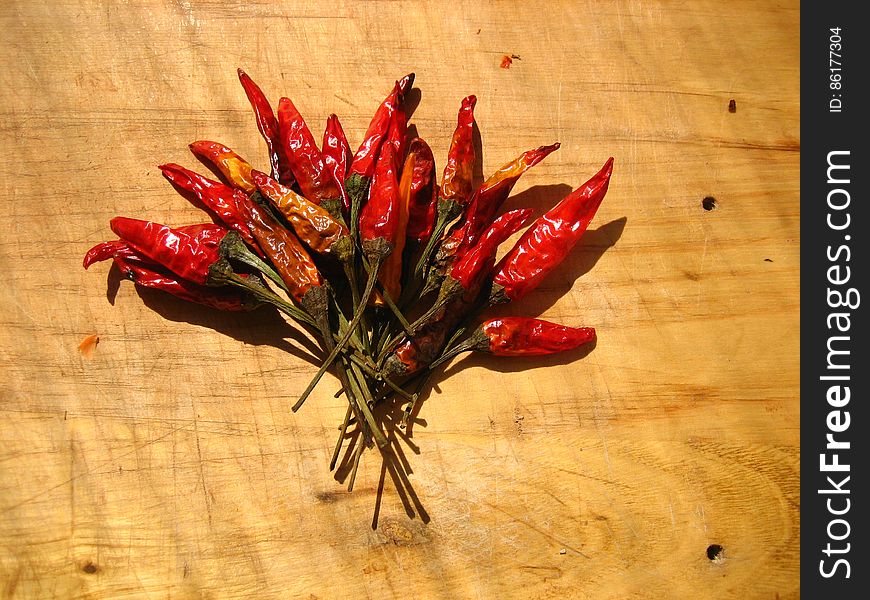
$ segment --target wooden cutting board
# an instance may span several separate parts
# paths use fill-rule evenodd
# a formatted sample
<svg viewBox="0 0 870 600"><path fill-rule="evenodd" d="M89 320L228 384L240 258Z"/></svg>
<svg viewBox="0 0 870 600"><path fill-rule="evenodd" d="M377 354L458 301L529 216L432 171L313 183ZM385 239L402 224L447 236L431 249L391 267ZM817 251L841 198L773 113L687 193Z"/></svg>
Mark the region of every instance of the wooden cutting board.
<svg viewBox="0 0 870 600"><path fill-rule="evenodd" d="M0 592L10 598L339 598L795 598L799 596L799 2L328 2L12 2L1 7L0 142L5 151L0 218ZM611 190L581 245L535 294L494 314L525 315L598 328L598 345L587 355L532 359L463 358L443 371L408 439L396 438L410 476L400 489L375 452L366 453L352 494L327 467L344 406L330 376L296 415L288 409L317 367L304 359L306 341L268 310L239 315L206 310L117 281L104 263L83 271L80 258L91 245L111 237L107 220L120 214L182 225L203 218L165 183L155 166L166 161L199 167L185 146L198 138L219 140L265 168L265 148L235 74L243 66L273 99L289 95L317 131L331 112L339 113L352 144L358 144L373 112L396 78L415 70L421 98L412 120L442 166L461 97L475 93L483 148L481 171L486 175L526 149L560 140L561 149L523 177L507 207L543 211L615 157ZM89 360L76 347L91 333L101 338Z"/></svg>

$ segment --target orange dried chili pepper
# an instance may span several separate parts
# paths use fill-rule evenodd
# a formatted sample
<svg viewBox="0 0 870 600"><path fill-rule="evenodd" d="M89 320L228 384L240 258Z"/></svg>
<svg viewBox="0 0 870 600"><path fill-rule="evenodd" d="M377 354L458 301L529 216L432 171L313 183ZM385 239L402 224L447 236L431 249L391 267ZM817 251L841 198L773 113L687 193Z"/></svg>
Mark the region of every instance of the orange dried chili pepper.
<svg viewBox="0 0 870 600"><path fill-rule="evenodd" d="M255 191L256 187L251 177L252 165L242 158L230 148L216 142L202 140L189 144L190 150L201 160L218 171L228 184L249 194Z"/></svg>
<svg viewBox="0 0 870 600"><path fill-rule="evenodd" d="M240 210L258 243L277 271L287 288L289 295L304 306L306 294L313 288L323 286L323 279L314 262L297 237L272 218L269 214L249 198L240 205Z"/></svg>
<svg viewBox="0 0 870 600"><path fill-rule="evenodd" d="M257 188L280 212L287 220L300 240L315 252L320 254L335 253L346 249L346 244L350 243L348 230L342 223L334 218L323 208L315 204L261 172L254 170L252 176Z"/></svg>

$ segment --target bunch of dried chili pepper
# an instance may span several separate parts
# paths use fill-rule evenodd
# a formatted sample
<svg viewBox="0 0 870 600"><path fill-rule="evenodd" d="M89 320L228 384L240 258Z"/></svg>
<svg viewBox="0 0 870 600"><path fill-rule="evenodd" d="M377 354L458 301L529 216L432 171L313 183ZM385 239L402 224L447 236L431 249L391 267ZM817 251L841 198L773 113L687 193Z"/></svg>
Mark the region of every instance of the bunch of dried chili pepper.
<svg viewBox="0 0 870 600"><path fill-rule="evenodd" d="M239 68L239 78L268 151L262 162L249 162L220 141L196 140L188 148L218 179L170 162L159 168L178 192L207 213L214 223L172 227L149 221L116 216L109 224L118 239L96 244L84 257L84 267L109 259L136 285L162 290L188 301L227 311L253 310L270 304L319 342L325 359L292 408L297 411L327 371L333 371L348 403L330 465L334 469L346 439L361 440L347 449L350 489L364 448L376 446L388 457L387 413L379 407L400 406L407 420L435 369L464 351L479 351L499 357L553 354L595 342L594 328L570 327L531 317L490 317L480 322L481 313L503 302L519 300L533 290L553 268L563 261L587 228L606 193L612 173L612 158L599 172L534 221L499 261L500 247L527 225L534 211L528 208L501 210L521 175L560 147L558 142L521 153L475 188L474 108L478 99L471 94L462 100L439 182L432 148L421 138L409 135L410 108L406 102L415 80L413 73L398 79L378 107L355 153L336 115L328 116L321 145L290 97L280 97L275 111L262 88Z"/></svg>

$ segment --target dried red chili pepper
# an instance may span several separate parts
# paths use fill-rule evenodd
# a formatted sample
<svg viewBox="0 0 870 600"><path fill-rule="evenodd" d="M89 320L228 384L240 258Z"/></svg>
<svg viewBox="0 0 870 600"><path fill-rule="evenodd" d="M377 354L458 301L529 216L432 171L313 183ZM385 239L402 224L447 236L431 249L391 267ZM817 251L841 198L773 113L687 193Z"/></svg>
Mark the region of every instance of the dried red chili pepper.
<svg viewBox="0 0 870 600"><path fill-rule="evenodd" d="M383 378L396 379L416 373L429 365L439 357L449 334L468 313L473 305L465 295L460 294L453 297L448 303L441 305L432 317L414 332L414 336L406 336L400 340L397 346L385 359L381 371Z"/></svg>
<svg viewBox="0 0 870 600"><path fill-rule="evenodd" d="M396 232L394 236L393 248L389 255L384 261L378 275L378 279L391 300L398 299L402 288L403 256L409 219L409 204L411 197L411 189L414 172L413 164L408 165L408 161L413 162L414 158L410 155L404 165L411 168L403 172L396 188L397 197L395 201L396 221ZM394 125L400 133L391 132L390 137L391 144L404 134L404 127L400 125ZM384 299L376 292L375 305L384 304ZM388 183L391 187L395 180L390 178ZM392 148L396 148L398 144L394 143ZM380 178L374 182L379 185ZM367 212L365 207L363 213Z"/></svg>
<svg viewBox="0 0 870 600"><path fill-rule="evenodd" d="M553 208L537 220L523 235L512 249L504 256L495 269L493 290L489 300L493 303L519 299L535 288L551 270L561 263L586 230L607 191L612 171L613 161L611 157L598 173L563 199Z"/></svg>
<svg viewBox="0 0 870 600"><path fill-rule="evenodd" d="M432 234L436 215L437 193L437 185L435 181L435 163L433 154L428 144L420 138L415 138L409 143L408 152L402 171L400 186L400 191L407 194L408 220L406 234L408 239L421 243L426 243Z"/></svg>
<svg viewBox="0 0 870 600"><path fill-rule="evenodd" d="M375 171L376 163L384 140L388 135L394 112L412 86L415 77L414 73L410 73L395 83L392 90L378 108L364 136L364 140L354 155L348 173L346 188L352 204L361 201Z"/></svg>
<svg viewBox="0 0 870 600"><path fill-rule="evenodd" d="M370 259L371 263L379 262L393 251L396 243L399 223L398 207L400 203L395 149L393 145L388 144L383 146L383 150L378 158L377 167L372 177L372 185L368 200L361 210L359 218L359 235L364 252Z"/></svg>
<svg viewBox="0 0 870 600"><path fill-rule="evenodd" d="M414 332L428 322L442 307L451 302L458 296L463 296L468 303L473 302L494 265L499 245L523 227L533 213L533 209L517 209L503 214L491 225L472 249L453 263L450 273L442 282L438 297L431 308L422 315L411 327Z"/></svg>
<svg viewBox="0 0 870 600"><path fill-rule="evenodd" d="M165 178L179 188L193 195L215 218L228 227L238 232L255 250L257 246L250 230L239 213L238 204L240 197L243 193L224 184L210 179L178 165L170 163L159 166Z"/></svg>
<svg viewBox="0 0 870 600"><path fill-rule="evenodd" d="M258 128L267 145L270 161L272 178L291 188L295 181L289 161L282 148L280 139L278 122L270 104L261 90L242 69L238 69L238 75L247 97L254 111Z"/></svg>
<svg viewBox="0 0 870 600"><path fill-rule="evenodd" d="M436 206L436 216L432 232L414 270L414 280L420 282L423 278L436 244L441 240L447 226L465 211L470 199L473 182L473 171L475 156L473 141L474 117L473 111L476 104L476 97L471 95L462 100L457 119L457 124L451 142ZM436 287L444 273L444 267L439 272L437 281L428 281L423 296Z"/></svg>
<svg viewBox="0 0 870 600"><path fill-rule="evenodd" d="M473 140L474 116L473 112L477 100L474 95L470 95L463 99L460 107L456 126L448 153L441 184L441 201L452 201L461 206L467 205L471 197L473 182L473 170L475 159Z"/></svg>
<svg viewBox="0 0 870 600"><path fill-rule="evenodd" d="M86 270L94 263L112 259L124 276L141 286L165 291L182 299L227 311L243 311L255 309L260 303L250 294L239 288L202 286L183 279L157 263L140 254L122 239L97 244L87 252L82 264ZM187 231L193 230L188 226Z"/></svg>
<svg viewBox="0 0 870 600"><path fill-rule="evenodd" d="M532 356L545 355L572 350L596 340L596 329L589 327L570 327L539 319L524 317L500 317L486 320L466 340L444 354L432 363L433 367L446 361L465 351L475 351L488 353L499 356Z"/></svg>
<svg viewBox="0 0 870 600"><path fill-rule="evenodd" d="M90 249L85 255L83 261L83 266L85 270L95 263L100 262L114 258L116 253L127 252L134 254L135 253L124 240L113 240L99 243ZM156 265L153 261L147 261L148 263Z"/></svg>
<svg viewBox="0 0 870 600"><path fill-rule="evenodd" d="M260 305L254 298L239 288L231 287L223 287L219 288L200 286L179 278L170 273L162 273L117 257L115 262L123 274L136 284L145 287L162 290L182 299L225 311L249 311Z"/></svg>
<svg viewBox="0 0 870 600"><path fill-rule="evenodd" d="M352 155L348 141L338 118L334 113L328 117L322 144L322 153L327 167L330 171L340 190L344 210L349 210L350 204L347 192L344 184L352 158Z"/></svg>
<svg viewBox="0 0 870 600"><path fill-rule="evenodd" d="M340 255L349 251L348 247L351 242L347 228L339 221L333 218L324 208L313 203L259 171L253 170L252 176L257 188L281 213L287 220L300 240L315 252L322 254L330 253Z"/></svg>
<svg viewBox="0 0 870 600"><path fill-rule="evenodd" d="M338 200L343 197L331 170L328 168L323 155L317 147L314 137L298 110L289 98L284 97L279 100L278 115L279 130L283 149L288 158L290 166L303 195L312 202L320 204L328 200L333 201Z"/></svg>
<svg viewBox="0 0 870 600"><path fill-rule="evenodd" d="M161 265L182 278L201 285L208 285L211 266L221 258L220 247L228 232L227 228L212 224L202 224L184 231L153 222L123 217L115 217L110 222L110 229L138 253Z"/></svg>
<svg viewBox="0 0 870 600"><path fill-rule="evenodd" d="M574 349L584 344L594 341L596 336L595 329L590 327L570 327L538 319L521 317L503 317L485 321L479 328L486 338L487 346L473 349L503 356L545 355Z"/></svg>
<svg viewBox="0 0 870 600"><path fill-rule="evenodd" d="M484 233L474 247L453 263L449 277L459 283L464 290L469 290L479 284L480 280L489 274L495 264L496 255L499 245L524 226L533 213L531 208L508 211L495 220L492 224Z"/></svg>
<svg viewBox="0 0 870 600"><path fill-rule="evenodd" d="M492 221L494 217L509 195L517 181L524 173L560 147L559 142L524 152L517 158L503 166L490 176L475 193L467 210L465 218L461 225L454 229L439 250L439 259L443 259L446 254L460 256L474 245L481 234Z"/></svg>
<svg viewBox="0 0 870 600"><path fill-rule="evenodd" d="M189 144L190 150L201 160L214 169L218 171L228 184L249 194L255 191L256 187L251 176L253 166L242 158L230 148L216 142L202 140Z"/></svg>

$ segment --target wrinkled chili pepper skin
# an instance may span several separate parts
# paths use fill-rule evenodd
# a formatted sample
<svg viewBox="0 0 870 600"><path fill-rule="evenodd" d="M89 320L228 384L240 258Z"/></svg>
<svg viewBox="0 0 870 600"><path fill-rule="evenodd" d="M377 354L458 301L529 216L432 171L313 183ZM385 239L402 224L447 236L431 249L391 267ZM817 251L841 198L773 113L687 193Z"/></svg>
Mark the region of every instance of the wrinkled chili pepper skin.
<svg viewBox="0 0 870 600"><path fill-rule="evenodd" d="M395 247L399 224L399 196L397 170L394 145L385 144L378 158L376 168L372 178L372 183L368 200L361 210L359 221L359 233L362 243L371 242L380 239L385 240L391 248Z"/></svg>
<svg viewBox="0 0 870 600"><path fill-rule="evenodd" d="M115 217L109 222L112 231L139 253L161 265L180 277L200 285L206 285L209 278L209 268L220 258L219 245L229 231L225 227L211 224L198 225L196 230L186 230L174 229L162 224L123 217Z"/></svg>
<svg viewBox="0 0 870 600"><path fill-rule="evenodd" d="M407 156L402 171L400 185L403 194L407 194L408 218L406 233L408 239L414 240L419 243L425 243L431 237L436 216L437 196L437 185L435 181L435 163L433 154L428 144L420 138L415 138L409 143Z"/></svg>
<svg viewBox="0 0 870 600"><path fill-rule="evenodd" d="M475 193L467 210L466 218L461 227L451 232L450 240L456 247L456 254L460 255L475 244L481 233L490 223L509 195L519 178L527 171L560 147L559 142L527 151L492 174Z"/></svg>
<svg viewBox="0 0 870 600"><path fill-rule="evenodd" d="M482 277L487 276L495 264L495 259L499 245L523 227L533 213L533 209L516 209L500 216L484 233L477 244L469 251L453 263L450 274L453 279L459 282L463 289L468 290L478 283Z"/></svg>
<svg viewBox="0 0 870 600"><path fill-rule="evenodd" d="M321 152L317 147L314 137L298 110L289 98L280 98L278 110L278 121L282 147L287 157L295 178L304 196L314 203L319 204L328 199L336 199L342 196L332 173L328 168Z"/></svg>
<svg viewBox="0 0 870 600"><path fill-rule="evenodd" d="M87 270L92 264L114 258L116 253L124 251L130 247L122 240L115 240L100 243L91 248L85 255L83 261L83 267Z"/></svg>
<svg viewBox="0 0 870 600"><path fill-rule="evenodd" d="M509 300L516 300L524 296L537 287L550 271L561 263L585 231L607 192L614 160L610 158L599 172L561 201L532 225L497 265L493 280L500 292Z"/></svg>
<svg viewBox="0 0 870 600"><path fill-rule="evenodd" d="M231 149L217 142L201 140L189 144L189 148L198 158L216 169L231 186L250 194L257 188L251 177L252 165L246 161Z"/></svg>
<svg viewBox="0 0 870 600"><path fill-rule="evenodd" d="M256 305L237 288L216 288L201 286L180 278L153 261L139 254L123 240L115 240L99 243L87 252L82 264L86 270L94 263L112 259L124 276L144 287L160 289L186 300L206 305L222 310L238 311L251 309Z"/></svg>
<svg viewBox="0 0 870 600"><path fill-rule="evenodd" d="M118 251L114 261L124 275L136 284L144 287L162 290L184 300L208 306L222 311L247 311L256 307L257 303L237 288L217 288L201 286L177 277L170 273L150 266L138 259L137 255Z"/></svg>
<svg viewBox="0 0 870 600"><path fill-rule="evenodd" d="M409 221L409 205L411 198L411 190L414 172L412 164L407 172L403 170L401 178L398 183L398 198L396 203L397 223L393 250L384 262L378 274L378 280L389 295L391 299L398 299L402 289L403 257ZM375 304L380 304L383 300L378 294L375 298ZM408 161L405 161L405 166L408 167ZM408 159L412 160L411 154Z"/></svg>
<svg viewBox="0 0 870 600"><path fill-rule="evenodd" d="M441 197L446 200L452 200L462 206L466 206L472 194L473 178L473 170L475 159L473 140L474 116L473 112L477 99L473 94L462 100L456 126L448 153L441 184Z"/></svg>
<svg viewBox="0 0 870 600"><path fill-rule="evenodd" d="M385 361L381 371L384 377L396 378L414 374L432 363L440 354L450 332L470 310L475 300L459 295L439 309L431 320L411 337L405 337Z"/></svg>
<svg viewBox="0 0 870 600"><path fill-rule="evenodd" d="M340 190L344 209L349 211L350 203L349 198L344 184L352 158L352 154L348 141L338 118L334 113L328 117L323 139L322 152L326 166L330 171Z"/></svg>
<svg viewBox="0 0 870 600"><path fill-rule="evenodd" d="M259 171L254 170L251 175L260 192L272 202L287 220L300 240L316 253L323 254L330 252L335 242L349 235L345 226L330 215L325 209L313 203Z"/></svg>
<svg viewBox="0 0 870 600"><path fill-rule="evenodd" d="M260 88L242 69L238 69L238 76L254 112L258 129L266 143L269 154L272 177L287 186L292 186L295 180L288 160L281 147L278 121L269 102Z"/></svg>
<svg viewBox="0 0 870 600"><path fill-rule="evenodd" d="M474 348L500 356L529 356L544 355L571 350L596 339L595 328L586 327L574 328L538 319L521 317L501 317L485 321L479 328L487 339L487 346Z"/></svg>
<svg viewBox="0 0 870 600"><path fill-rule="evenodd" d="M166 179L179 188L193 195L215 218L228 227L238 232L247 243L256 248L253 236L239 213L238 205L239 195L243 193L220 182L209 179L199 174L173 163L158 166Z"/></svg>
<svg viewBox="0 0 870 600"><path fill-rule="evenodd" d="M276 221L264 210L248 199L239 206L259 245L270 260L287 287L289 295L296 301L301 303L306 293L314 287L323 286L323 280L321 275L307 251L295 235Z"/></svg>
<svg viewBox="0 0 870 600"><path fill-rule="evenodd" d="M378 108L364 136L363 141L354 155L349 171L349 176L356 175L363 178L370 179L374 173L378 156L383 142L389 132L390 125L397 107L403 100L405 95L413 84L415 74L411 73L395 83L393 89Z"/></svg>

